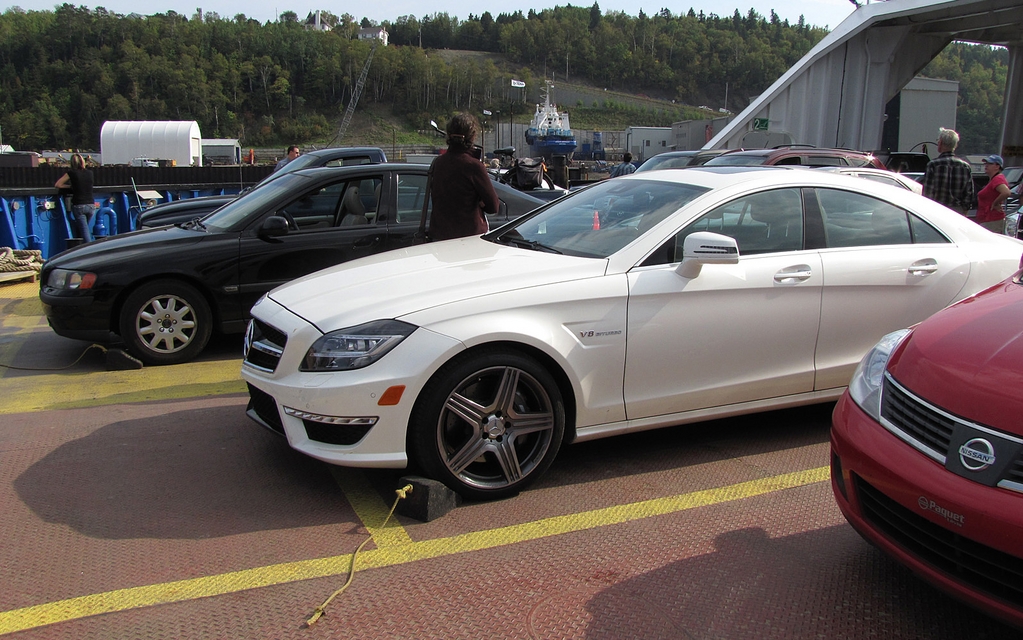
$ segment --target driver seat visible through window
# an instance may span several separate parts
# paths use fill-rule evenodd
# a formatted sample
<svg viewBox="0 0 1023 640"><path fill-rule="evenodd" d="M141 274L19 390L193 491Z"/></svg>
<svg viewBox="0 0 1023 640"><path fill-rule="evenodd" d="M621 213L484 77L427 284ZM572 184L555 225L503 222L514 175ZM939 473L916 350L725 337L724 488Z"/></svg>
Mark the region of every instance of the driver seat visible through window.
<svg viewBox="0 0 1023 640"><path fill-rule="evenodd" d="M368 179L349 183L342 199L338 214L339 226L359 226L372 224L376 215L379 199L380 188L382 181L378 179Z"/></svg>
<svg viewBox="0 0 1023 640"><path fill-rule="evenodd" d="M799 192L793 189L785 189L759 193L749 197L750 215L753 221L763 225L755 240L750 239L740 242L740 253L762 253L780 251L793 251L802 249L803 222L801 198Z"/></svg>

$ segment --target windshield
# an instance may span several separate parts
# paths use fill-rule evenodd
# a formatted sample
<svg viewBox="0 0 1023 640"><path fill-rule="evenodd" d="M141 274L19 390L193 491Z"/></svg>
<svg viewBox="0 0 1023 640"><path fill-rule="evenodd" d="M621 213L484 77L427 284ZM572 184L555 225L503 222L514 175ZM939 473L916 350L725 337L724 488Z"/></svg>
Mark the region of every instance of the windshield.
<svg viewBox="0 0 1023 640"><path fill-rule="evenodd" d="M319 166L320 158L315 155L302 155L289 162L279 170L277 170L264 177L261 181L256 184L253 188L259 187L288 173L305 168Z"/></svg>
<svg viewBox="0 0 1023 640"><path fill-rule="evenodd" d="M639 172L672 168L681 168L689 166L695 157L695 153L684 155L674 155L656 156L643 163L636 171Z"/></svg>
<svg viewBox="0 0 1023 640"><path fill-rule="evenodd" d="M523 220L510 224L485 237L492 241L544 251L584 257L605 258L621 249L708 189L694 185L648 180L605 180L562 199Z"/></svg>
<svg viewBox="0 0 1023 640"><path fill-rule="evenodd" d="M721 166L756 166L763 165L767 159L767 155L755 154L722 154L706 161L704 164L708 166L716 165Z"/></svg>
<svg viewBox="0 0 1023 640"><path fill-rule="evenodd" d="M1003 173L1006 178L1007 182L1011 185L1018 183L1023 176L1023 168L1019 167L1009 167L1011 168L1004 169Z"/></svg>
<svg viewBox="0 0 1023 640"><path fill-rule="evenodd" d="M218 209L202 220L204 226L210 230L223 231L239 228L248 222L255 212L260 215L270 207L276 204L285 193L293 193L298 189L297 184L308 179L302 176L288 173L280 176L270 181L266 181L249 192L244 197L238 198Z"/></svg>

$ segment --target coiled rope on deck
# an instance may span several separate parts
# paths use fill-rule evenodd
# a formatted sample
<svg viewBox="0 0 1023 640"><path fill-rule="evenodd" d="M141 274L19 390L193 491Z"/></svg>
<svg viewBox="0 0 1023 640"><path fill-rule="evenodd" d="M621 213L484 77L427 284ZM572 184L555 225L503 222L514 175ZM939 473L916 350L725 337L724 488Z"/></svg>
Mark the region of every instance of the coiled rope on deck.
<svg viewBox="0 0 1023 640"><path fill-rule="evenodd" d="M44 261L41 250L27 250L13 249L9 247L0 247L0 272L10 272L29 271L40 272Z"/></svg>

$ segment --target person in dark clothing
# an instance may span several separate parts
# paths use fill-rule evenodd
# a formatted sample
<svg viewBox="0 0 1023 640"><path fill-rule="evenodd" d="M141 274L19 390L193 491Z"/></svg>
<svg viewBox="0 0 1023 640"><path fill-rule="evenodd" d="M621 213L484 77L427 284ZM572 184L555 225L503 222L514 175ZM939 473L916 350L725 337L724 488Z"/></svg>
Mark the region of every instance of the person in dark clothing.
<svg viewBox="0 0 1023 640"><path fill-rule="evenodd" d="M447 127L448 150L434 161L431 169L433 176L431 184L432 206L429 235L434 241L482 234L489 231L485 213L497 213L499 203L497 195L484 165L473 153L475 140L480 131L480 124L473 114L463 113L453 117Z"/></svg>
<svg viewBox="0 0 1023 640"><path fill-rule="evenodd" d="M72 230L75 236L89 242L93 241L92 228L92 222L96 211L96 207L93 195L93 174L91 170L86 169L84 158L80 154L76 153L70 157L70 169L54 184L58 190L70 188L72 195L71 205Z"/></svg>
<svg viewBox="0 0 1023 640"><path fill-rule="evenodd" d="M299 147L295 145L290 145L286 151L286 156L277 162L274 169L274 173L278 171L300 155L300 151Z"/></svg>

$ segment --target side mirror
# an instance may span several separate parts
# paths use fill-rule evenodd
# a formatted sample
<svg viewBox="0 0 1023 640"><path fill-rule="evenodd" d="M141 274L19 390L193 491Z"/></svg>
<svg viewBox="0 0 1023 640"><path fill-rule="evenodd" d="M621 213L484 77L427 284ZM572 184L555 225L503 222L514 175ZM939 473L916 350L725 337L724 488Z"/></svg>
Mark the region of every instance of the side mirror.
<svg viewBox="0 0 1023 640"><path fill-rule="evenodd" d="M259 237L277 237L287 235L289 231L287 220L283 217L279 216L271 216L263 221L259 228L258 233Z"/></svg>
<svg viewBox="0 0 1023 640"><path fill-rule="evenodd" d="M739 253L736 240L730 237L710 232L696 232L686 237L683 244L683 258L676 271L680 276L691 279L699 275L704 264L737 264L739 260Z"/></svg>

